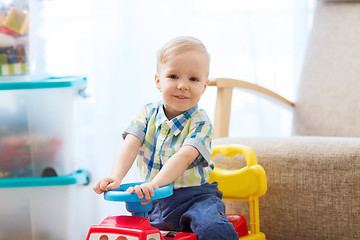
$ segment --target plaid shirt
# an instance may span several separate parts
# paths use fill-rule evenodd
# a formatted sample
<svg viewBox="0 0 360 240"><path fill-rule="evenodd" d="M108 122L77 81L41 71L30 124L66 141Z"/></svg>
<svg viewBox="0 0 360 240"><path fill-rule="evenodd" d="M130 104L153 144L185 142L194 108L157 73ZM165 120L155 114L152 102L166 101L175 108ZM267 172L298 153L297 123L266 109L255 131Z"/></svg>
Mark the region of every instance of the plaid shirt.
<svg viewBox="0 0 360 240"><path fill-rule="evenodd" d="M171 156L178 152L183 145L190 145L196 148L200 153L196 159L191 163L185 171L173 184L174 188L177 188L202 185L208 181L209 174L213 170L214 165L211 161L211 144L213 133L213 129L210 121L204 110L199 109L197 105L180 115L169 121L165 115L162 102L146 104L141 111L124 133L123 135L124 139L127 134L132 134L139 138L143 143L138 153L137 160L138 166L140 170L141 176L144 181L151 181L156 175Z"/></svg>

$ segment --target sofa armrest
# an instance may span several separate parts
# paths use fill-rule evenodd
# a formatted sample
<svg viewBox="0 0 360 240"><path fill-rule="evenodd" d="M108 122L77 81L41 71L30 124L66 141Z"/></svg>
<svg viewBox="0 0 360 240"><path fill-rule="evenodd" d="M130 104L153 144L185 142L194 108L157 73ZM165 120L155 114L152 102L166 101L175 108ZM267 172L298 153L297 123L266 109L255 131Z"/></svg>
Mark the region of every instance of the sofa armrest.
<svg viewBox="0 0 360 240"><path fill-rule="evenodd" d="M246 145L253 149L258 159L258 163L266 170L268 183L268 191L260 200L260 230L265 233L268 239L353 239L359 239L360 233L360 138L310 137L283 137L279 138L223 138L214 140L214 146L226 144L239 144ZM227 202L227 213L243 213L247 212L247 207L238 202ZM234 158L224 161L220 159L214 159L216 166L224 168L221 163L226 164L227 168L240 167Z"/></svg>

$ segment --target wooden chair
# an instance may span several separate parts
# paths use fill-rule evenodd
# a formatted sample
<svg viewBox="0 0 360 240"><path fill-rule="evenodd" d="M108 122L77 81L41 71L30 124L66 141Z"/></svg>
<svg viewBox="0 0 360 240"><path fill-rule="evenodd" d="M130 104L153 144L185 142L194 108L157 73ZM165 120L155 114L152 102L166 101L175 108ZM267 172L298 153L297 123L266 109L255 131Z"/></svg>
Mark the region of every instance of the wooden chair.
<svg viewBox="0 0 360 240"><path fill-rule="evenodd" d="M210 79L209 86L213 86L217 87L216 104L215 108L214 127L214 138L227 137L229 133L229 129L231 110L232 97L233 89L237 88L242 89L250 90L270 97L294 108L294 103L290 101L276 93L268 89L258 85L245 81L227 78L217 78L215 79Z"/></svg>

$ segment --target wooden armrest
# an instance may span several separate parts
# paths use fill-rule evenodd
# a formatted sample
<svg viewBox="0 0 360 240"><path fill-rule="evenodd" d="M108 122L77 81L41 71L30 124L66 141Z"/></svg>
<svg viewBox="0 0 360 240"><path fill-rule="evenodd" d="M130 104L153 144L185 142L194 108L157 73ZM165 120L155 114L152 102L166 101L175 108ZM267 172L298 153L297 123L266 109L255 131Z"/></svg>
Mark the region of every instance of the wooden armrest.
<svg viewBox="0 0 360 240"><path fill-rule="evenodd" d="M276 93L266 88L260 86L256 84L240 80L233 79L227 78L215 78L210 80L209 86L216 86L217 88L216 104L215 108L214 129L214 138L226 137L228 136L229 128L230 116L231 108L232 94L233 88L239 88L253 91L264 95L270 97L283 103L289 106L294 107L294 103Z"/></svg>

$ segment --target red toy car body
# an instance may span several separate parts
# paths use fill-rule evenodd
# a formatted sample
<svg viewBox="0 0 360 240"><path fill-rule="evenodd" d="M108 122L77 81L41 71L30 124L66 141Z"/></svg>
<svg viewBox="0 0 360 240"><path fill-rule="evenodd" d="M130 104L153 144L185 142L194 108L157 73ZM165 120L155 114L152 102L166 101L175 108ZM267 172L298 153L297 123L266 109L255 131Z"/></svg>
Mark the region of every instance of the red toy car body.
<svg viewBox="0 0 360 240"><path fill-rule="evenodd" d="M158 229L151 226L148 218L143 217L131 216L109 216L99 225L93 225L90 229L86 240L171 240L196 240L197 238L194 233L175 232L161 231Z"/></svg>

